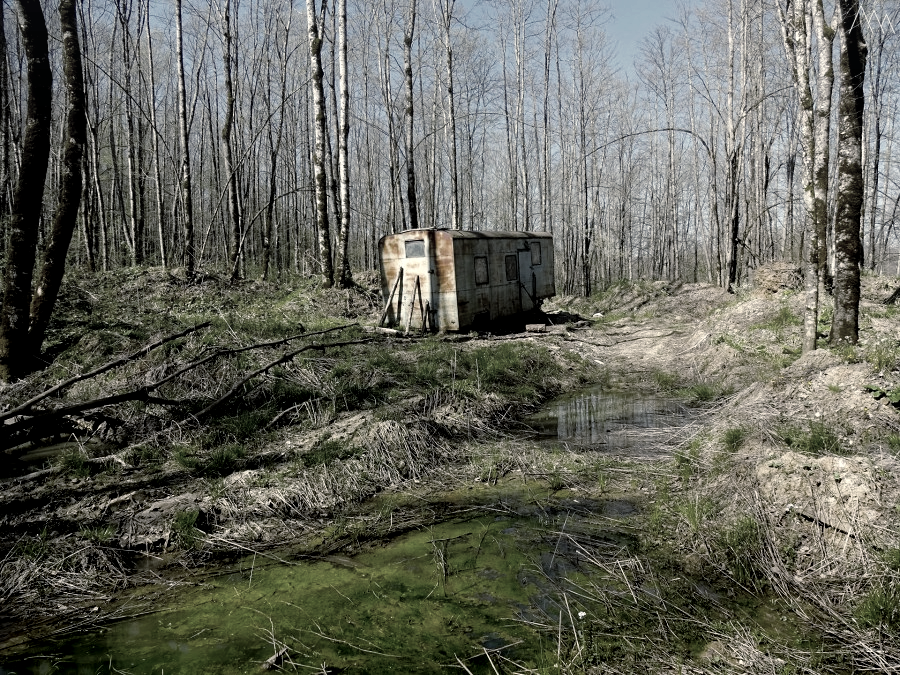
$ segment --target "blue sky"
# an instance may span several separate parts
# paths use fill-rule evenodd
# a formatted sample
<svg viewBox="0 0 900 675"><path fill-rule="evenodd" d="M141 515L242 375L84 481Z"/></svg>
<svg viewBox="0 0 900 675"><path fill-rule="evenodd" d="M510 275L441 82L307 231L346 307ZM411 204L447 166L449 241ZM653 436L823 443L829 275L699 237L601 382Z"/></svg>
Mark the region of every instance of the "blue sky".
<svg viewBox="0 0 900 675"><path fill-rule="evenodd" d="M612 19L608 27L608 34L612 42L618 42L616 50L618 63L623 72L633 72L633 61L638 54L640 41L657 25L676 15L679 2L675 0L608 0L612 15ZM688 4L695 4L689 0Z"/></svg>

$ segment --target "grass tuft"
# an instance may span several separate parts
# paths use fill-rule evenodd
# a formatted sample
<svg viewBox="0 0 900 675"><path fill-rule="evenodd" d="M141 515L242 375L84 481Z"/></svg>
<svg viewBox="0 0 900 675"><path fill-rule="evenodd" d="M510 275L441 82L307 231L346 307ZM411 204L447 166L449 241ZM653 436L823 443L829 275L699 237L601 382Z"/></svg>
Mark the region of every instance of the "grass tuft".
<svg viewBox="0 0 900 675"><path fill-rule="evenodd" d="M854 612L857 619L864 628L871 628L886 629L893 632L900 631L900 583L895 579L890 581L884 580L869 591L862 599Z"/></svg>
<svg viewBox="0 0 900 675"><path fill-rule="evenodd" d="M177 513L174 519L172 527L172 531L181 545L188 549L193 549L198 547L201 537L201 532L196 526L199 516L199 510L189 510Z"/></svg>
<svg viewBox="0 0 900 675"><path fill-rule="evenodd" d="M345 443L336 439L324 438L317 443L305 454L301 458L303 465L308 468L328 464L334 461L348 459L360 453L360 449L355 447L349 446Z"/></svg>
<svg viewBox="0 0 900 675"><path fill-rule="evenodd" d="M747 430L742 427L733 427L726 430L723 434L722 439L722 443L726 451L733 453L740 449L746 440L748 435Z"/></svg>
<svg viewBox="0 0 900 675"><path fill-rule="evenodd" d="M70 476L78 478L88 478L91 474L91 468L84 453L79 449L71 449L64 452L60 457L60 464L64 473Z"/></svg>
<svg viewBox="0 0 900 675"><path fill-rule="evenodd" d="M784 425L778 431L778 436L782 442L790 448L796 451L817 456L828 455L846 455L851 453L842 446L840 439L835 432L824 423L819 421L810 421L806 428L795 425Z"/></svg>
<svg viewBox="0 0 900 675"><path fill-rule="evenodd" d="M762 570L761 554L763 538L758 522L750 516L742 516L724 527L713 539L713 550L735 581L745 587L760 590L766 577Z"/></svg>

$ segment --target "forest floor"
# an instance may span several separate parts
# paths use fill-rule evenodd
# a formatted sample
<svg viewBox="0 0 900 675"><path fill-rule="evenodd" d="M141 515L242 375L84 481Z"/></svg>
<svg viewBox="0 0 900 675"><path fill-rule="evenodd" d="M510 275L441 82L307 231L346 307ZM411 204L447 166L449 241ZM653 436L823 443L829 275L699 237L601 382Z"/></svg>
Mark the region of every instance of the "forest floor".
<svg viewBox="0 0 900 675"><path fill-rule="evenodd" d="M900 282L895 278L864 276L860 343L800 354L802 299L787 269L767 269L736 296L706 284L624 283L588 298L559 297L546 304L546 331L415 337L366 331L379 320L380 302L371 278L350 290L318 290L311 280L230 284L212 277L190 286L163 270L126 270L103 278L70 278L49 339L55 362L31 379L0 388L0 413L51 387L156 340L211 319L206 327L70 386L39 403L41 411L141 388L197 363L146 397L73 414L64 429L51 428L6 450L0 487L0 659L44 635L96 626L141 612L180 583L216 572L227 557L293 548L314 555L348 555L398 531L424 526L440 516L420 506L432 494L504 480L540 480L554 490L604 497L629 495L640 501L640 543L629 554L633 567L617 563L630 595L582 630L558 631L560 667L569 672L900 672L900 412L900 309L882 302ZM696 413L679 436L649 456L619 455L574 446L552 451L518 442L526 415L554 396L600 383L611 389L672 397L689 403ZM781 633L698 607L690 637L657 630L667 616L693 610L658 590L658 562L664 558L668 576L715 579L714 587L772 600ZM654 646L623 651L607 638L616 634ZM397 495L390 515L371 498L386 494ZM829 311L825 311L819 329L827 333ZM634 613L654 618L637 626Z"/></svg>

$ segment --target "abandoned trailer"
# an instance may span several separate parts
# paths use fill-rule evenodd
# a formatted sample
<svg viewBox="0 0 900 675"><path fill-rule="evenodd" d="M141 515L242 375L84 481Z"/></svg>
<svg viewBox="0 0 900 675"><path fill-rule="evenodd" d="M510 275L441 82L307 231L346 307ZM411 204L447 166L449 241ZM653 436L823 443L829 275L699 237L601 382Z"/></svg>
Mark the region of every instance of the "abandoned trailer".
<svg viewBox="0 0 900 675"><path fill-rule="evenodd" d="M439 229L418 229L385 236L379 241L381 284L385 307L381 323L403 327L447 331L460 330L529 311L539 307L542 300L555 295L553 238L551 234L540 232L482 232Z"/></svg>

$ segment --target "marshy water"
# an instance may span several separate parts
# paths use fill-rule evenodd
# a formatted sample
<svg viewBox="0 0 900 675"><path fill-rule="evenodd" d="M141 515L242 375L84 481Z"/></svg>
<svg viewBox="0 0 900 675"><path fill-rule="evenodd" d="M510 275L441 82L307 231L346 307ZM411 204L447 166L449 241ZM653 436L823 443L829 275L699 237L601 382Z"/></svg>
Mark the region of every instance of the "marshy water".
<svg viewBox="0 0 900 675"><path fill-rule="evenodd" d="M688 410L684 403L668 398L617 391L602 387L596 387L554 400L525 421L541 440L563 442L584 448L627 454L652 454L656 448L666 444L678 435L674 433L688 422Z"/></svg>
<svg viewBox="0 0 900 675"><path fill-rule="evenodd" d="M464 664L474 672L492 672L488 656L550 666L556 653L555 630L560 621L578 623L578 599L561 600L559 584L589 577L592 571L579 553L582 548L616 550L629 548L633 539L609 527L609 519L625 518L637 507L622 501L592 501L574 495L550 498L545 488L542 494L502 491L467 515L379 542L350 557L343 555L275 563L260 556L250 556L200 584L177 588L165 605L147 615L121 621L87 634L47 641L27 653L0 660L0 673L252 673L283 647L288 647L283 665L296 664L301 672L326 666L331 673L430 673ZM606 519L605 533L592 521L596 516ZM547 627L543 637L533 627Z"/></svg>
<svg viewBox="0 0 900 675"><path fill-rule="evenodd" d="M47 640L11 657L0 654L0 673L251 673L287 647L277 663L304 672L381 673L429 673L464 666L473 672L493 672L494 662L506 659L549 670L556 663L557 630L575 630L586 613L576 594L567 595L560 590L585 585L597 569L587 561L599 551L610 559L628 556L637 543L626 522L640 507L627 499L592 500L576 493L553 492L533 481L455 493L436 523L365 545L350 554L313 559L282 552L282 563L259 555L246 557L203 581L178 587L148 614L113 623L88 633ZM632 453L647 451L647 429L673 429L686 420L684 407L671 401L591 390L553 402L527 422L542 438L605 450Z"/></svg>

